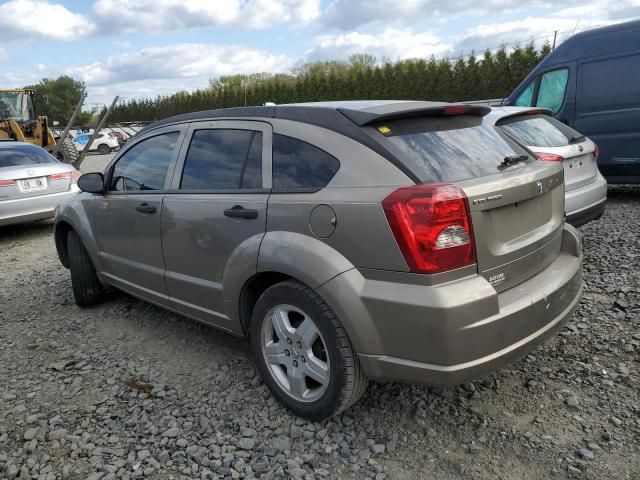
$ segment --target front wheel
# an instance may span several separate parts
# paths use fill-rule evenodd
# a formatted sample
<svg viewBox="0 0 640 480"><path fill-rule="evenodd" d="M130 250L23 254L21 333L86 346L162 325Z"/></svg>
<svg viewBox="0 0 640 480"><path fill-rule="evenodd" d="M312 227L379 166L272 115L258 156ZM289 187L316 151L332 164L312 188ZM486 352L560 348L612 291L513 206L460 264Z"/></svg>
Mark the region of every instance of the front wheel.
<svg viewBox="0 0 640 480"><path fill-rule="evenodd" d="M80 238L72 229L68 234L67 239L67 244L69 265L75 302L79 306L84 307L92 305L99 302L104 297L104 289L98 278L91 259Z"/></svg>
<svg viewBox="0 0 640 480"><path fill-rule="evenodd" d="M315 291L297 281L288 281L272 286L261 295L254 309L250 330L252 350L258 367L265 382L272 393L282 404L298 416L315 421L336 415L356 403L365 391L368 381L351 346L345 330L331 309Z"/></svg>

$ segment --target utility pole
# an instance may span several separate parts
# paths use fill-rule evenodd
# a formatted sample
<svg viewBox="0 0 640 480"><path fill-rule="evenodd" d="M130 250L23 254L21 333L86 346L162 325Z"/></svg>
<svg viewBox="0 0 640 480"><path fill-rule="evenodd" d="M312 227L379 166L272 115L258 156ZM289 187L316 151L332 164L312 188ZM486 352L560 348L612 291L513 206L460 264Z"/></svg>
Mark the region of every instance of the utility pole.
<svg viewBox="0 0 640 480"><path fill-rule="evenodd" d="M554 50L556 45L556 40L558 31L556 29L554 32L554 36L553 41L552 50Z"/></svg>
<svg viewBox="0 0 640 480"><path fill-rule="evenodd" d="M84 159L90 147L96 138L98 134L105 124L120 97L116 96L95 129L89 140L80 154L80 155L75 166L75 168L79 169L80 165Z"/></svg>
<svg viewBox="0 0 640 480"><path fill-rule="evenodd" d="M55 158L63 142L67 137L83 104L87 97L87 93L83 92L75 110L72 115L67 125L59 139L55 147L51 153Z"/></svg>

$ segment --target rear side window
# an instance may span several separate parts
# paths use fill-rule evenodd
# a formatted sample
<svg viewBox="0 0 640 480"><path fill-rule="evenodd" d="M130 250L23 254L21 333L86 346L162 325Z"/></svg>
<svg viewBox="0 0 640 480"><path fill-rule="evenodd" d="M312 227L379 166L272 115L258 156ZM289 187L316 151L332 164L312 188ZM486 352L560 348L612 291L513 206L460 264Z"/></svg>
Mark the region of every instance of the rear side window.
<svg viewBox="0 0 640 480"><path fill-rule="evenodd" d="M528 85L520 94L515 101L515 106L531 106L534 91L535 81L531 81Z"/></svg>
<svg viewBox="0 0 640 480"><path fill-rule="evenodd" d="M204 129L194 131L185 162L180 189L204 190L257 189L262 187L262 133L257 131L226 129Z"/></svg>
<svg viewBox="0 0 640 480"><path fill-rule="evenodd" d="M273 134L273 189L319 189L325 187L338 171L340 164L338 160L326 152L306 142L280 134Z"/></svg>
<svg viewBox="0 0 640 480"><path fill-rule="evenodd" d="M498 122L496 125L525 145L533 147L560 147L565 146L585 138L573 129L549 116L541 114L534 115L523 115L511 117Z"/></svg>
<svg viewBox="0 0 640 480"><path fill-rule="evenodd" d="M125 152L121 158L116 163L113 171L110 190L115 191L160 190L164 188L169 165L174 156L180 132L172 132L155 136L141 141Z"/></svg>
<svg viewBox="0 0 640 480"><path fill-rule="evenodd" d="M45 164L58 163L50 154L38 147L25 146L19 147L14 146L6 147L3 146L0 150L0 168L5 167L40 164Z"/></svg>
<svg viewBox="0 0 640 480"><path fill-rule="evenodd" d="M482 117L469 115L455 115L457 116L429 117L399 120L375 126L383 140L396 155L422 182L454 182L499 173L498 168L506 157L526 155L533 161L525 149L492 126L483 123Z"/></svg>

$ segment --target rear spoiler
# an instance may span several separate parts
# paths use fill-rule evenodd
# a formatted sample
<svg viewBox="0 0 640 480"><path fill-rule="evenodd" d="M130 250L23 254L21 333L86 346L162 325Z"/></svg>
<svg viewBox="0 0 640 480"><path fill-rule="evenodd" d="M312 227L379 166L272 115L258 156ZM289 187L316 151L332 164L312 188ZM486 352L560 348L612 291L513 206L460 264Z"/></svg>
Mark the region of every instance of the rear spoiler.
<svg viewBox="0 0 640 480"><path fill-rule="evenodd" d="M497 125L506 120L510 119L514 117L531 115L540 114L551 116L553 115L553 111L551 109L543 108L533 108L529 110L515 112L501 117L494 123Z"/></svg>
<svg viewBox="0 0 640 480"><path fill-rule="evenodd" d="M389 111L382 113L376 113L373 111L338 108L337 110L358 126L364 126L379 122L420 117L466 115L486 116L491 111L490 107L479 105L457 104L447 104L439 106L425 107L421 106L417 107L399 109L395 111Z"/></svg>

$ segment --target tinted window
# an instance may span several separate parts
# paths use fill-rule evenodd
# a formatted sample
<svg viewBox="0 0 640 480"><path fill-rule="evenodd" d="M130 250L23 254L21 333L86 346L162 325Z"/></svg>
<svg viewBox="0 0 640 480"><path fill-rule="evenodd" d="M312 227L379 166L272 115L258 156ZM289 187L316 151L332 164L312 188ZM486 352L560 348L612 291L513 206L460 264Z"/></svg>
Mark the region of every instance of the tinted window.
<svg viewBox="0 0 640 480"><path fill-rule="evenodd" d="M497 123L497 125L525 145L533 147L557 147L566 146L575 141L584 138L583 136L571 128L547 115L522 115L524 116L511 117Z"/></svg>
<svg viewBox="0 0 640 480"><path fill-rule="evenodd" d="M248 130L216 129L207 130L203 129L194 132L185 163L180 188L200 190L204 189L215 190L236 189L240 188L249 189L261 188L262 184L262 133Z"/></svg>
<svg viewBox="0 0 640 480"><path fill-rule="evenodd" d="M527 155L526 150L491 126L483 123L480 116L459 115L446 117L430 117L400 120L378 125L376 127L384 141L389 143L401 161L422 181L453 182L498 173L498 169L505 157Z"/></svg>
<svg viewBox="0 0 640 480"><path fill-rule="evenodd" d="M520 94L515 101L515 106L531 106L532 102L532 98L534 89L535 81L532 81Z"/></svg>
<svg viewBox="0 0 640 480"><path fill-rule="evenodd" d="M26 165L41 164L56 163L56 160L49 154L41 148L33 146L23 146L19 147L15 146L3 146L0 150L0 168L5 167Z"/></svg>
<svg viewBox="0 0 640 480"><path fill-rule="evenodd" d="M278 189L322 188L328 184L338 170L340 165L338 160L324 151L305 142L284 135L274 134L273 139L273 188Z"/></svg>
<svg viewBox="0 0 640 480"><path fill-rule="evenodd" d="M539 107L551 109L553 113L557 112L563 104L568 76L568 69L560 69L543 74L541 78L536 104Z"/></svg>
<svg viewBox="0 0 640 480"><path fill-rule="evenodd" d="M130 190L158 190L164 188L166 178L169 165L175 153L180 132L172 132L149 138L140 142L124 153L115 165L113 172L111 184L111 190L121 191Z"/></svg>
<svg viewBox="0 0 640 480"><path fill-rule="evenodd" d="M580 99L578 103L580 110L585 112L637 107L640 96L640 55L633 55L582 64L580 68L582 84Z"/></svg>

